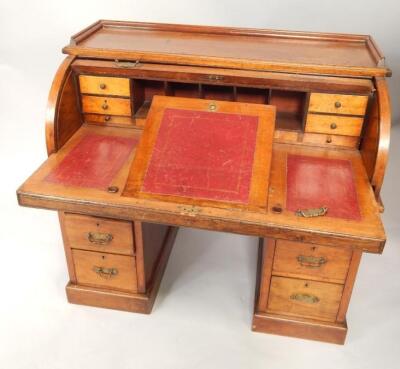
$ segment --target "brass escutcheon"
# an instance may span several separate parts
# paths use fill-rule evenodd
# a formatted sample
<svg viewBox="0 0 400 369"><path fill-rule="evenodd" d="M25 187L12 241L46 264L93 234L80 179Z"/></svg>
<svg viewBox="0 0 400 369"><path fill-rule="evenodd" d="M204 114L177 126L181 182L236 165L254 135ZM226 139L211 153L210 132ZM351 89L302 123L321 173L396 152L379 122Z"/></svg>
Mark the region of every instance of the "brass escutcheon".
<svg viewBox="0 0 400 369"><path fill-rule="evenodd" d="M213 102L209 104L208 109L208 110L213 111L214 111L218 108L217 107L216 103Z"/></svg>

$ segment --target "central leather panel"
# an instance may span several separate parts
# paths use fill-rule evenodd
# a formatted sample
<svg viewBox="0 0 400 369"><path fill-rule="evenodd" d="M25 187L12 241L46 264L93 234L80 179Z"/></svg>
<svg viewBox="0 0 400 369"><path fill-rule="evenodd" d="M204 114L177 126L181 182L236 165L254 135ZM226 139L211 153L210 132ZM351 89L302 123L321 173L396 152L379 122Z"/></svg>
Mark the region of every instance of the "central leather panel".
<svg viewBox="0 0 400 369"><path fill-rule="evenodd" d="M142 191L151 193L228 201L248 204L256 141L258 122L258 117L247 115L177 109L169 108L165 110L151 158L143 183Z"/></svg>

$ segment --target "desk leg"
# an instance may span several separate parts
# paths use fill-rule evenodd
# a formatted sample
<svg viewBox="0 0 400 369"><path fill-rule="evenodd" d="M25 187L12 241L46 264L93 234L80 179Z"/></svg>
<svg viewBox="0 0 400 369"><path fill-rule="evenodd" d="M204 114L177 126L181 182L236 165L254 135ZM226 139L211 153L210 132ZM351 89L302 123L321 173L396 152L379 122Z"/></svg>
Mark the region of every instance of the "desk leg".
<svg viewBox="0 0 400 369"><path fill-rule="evenodd" d="M344 344L347 332L346 314L362 252L358 250L348 249L343 253L347 253L349 257L339 267L345 268L345 279L342 283L323 280L321 276L313 272L306 276L299 276L299 270L290 271L284 276L274 269L274 260L278 258L277 241L272 239L260 239L255 305L252 328L253 331L340 344ZM316 246L334 254L336 249L323 246Z"/></svg>
<svg viewBox="0 0 400 369"><path fill-rule="evenodd" d="M59 213L70 280L66 287L67 299L71 303L147 314L151 312L177 233L178 227L122 220L102 218L85 215L67 215ZM98 242L93 237L102 237ZM110 235L107 239L104 235Z"/></svg>

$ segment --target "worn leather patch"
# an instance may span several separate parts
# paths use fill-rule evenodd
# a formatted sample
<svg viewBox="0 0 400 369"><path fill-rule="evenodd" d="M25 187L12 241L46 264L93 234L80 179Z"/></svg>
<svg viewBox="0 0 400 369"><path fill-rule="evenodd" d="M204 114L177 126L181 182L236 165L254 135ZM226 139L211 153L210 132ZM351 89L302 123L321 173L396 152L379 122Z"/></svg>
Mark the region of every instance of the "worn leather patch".
<svg viewBox="0 0 400 369"><path fill-rule="evenodd" d="M113 136L96 135L92 134L84 137L80 141L64 158L60 163L45 179L48 182L70 186L84 187L102 189L106 189L110 184L127 159L133 149L137 143L137 139Z"/></svg>
<svg viewBox="0 0 400 369"><path fill-rule="evenodd" d="M289 154L287 158L287 179L286 206L287 210L294 211L301 209L318 208L325 205L328 209L326 216L352 220L361 220L361 217L351 162L347 160L334 159L295 155Z"/></svg>

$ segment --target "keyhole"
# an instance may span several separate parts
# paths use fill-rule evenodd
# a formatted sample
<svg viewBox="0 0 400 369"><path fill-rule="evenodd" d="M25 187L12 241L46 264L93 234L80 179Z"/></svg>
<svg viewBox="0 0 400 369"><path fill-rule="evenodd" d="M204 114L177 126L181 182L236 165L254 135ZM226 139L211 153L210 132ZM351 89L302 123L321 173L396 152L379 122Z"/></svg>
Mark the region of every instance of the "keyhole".
<svg viewBox="0 0 400 369"><path fill-rule="evenodd" d="M105 258L105 256L103 254L102 257L103 261Z"/></svg>

